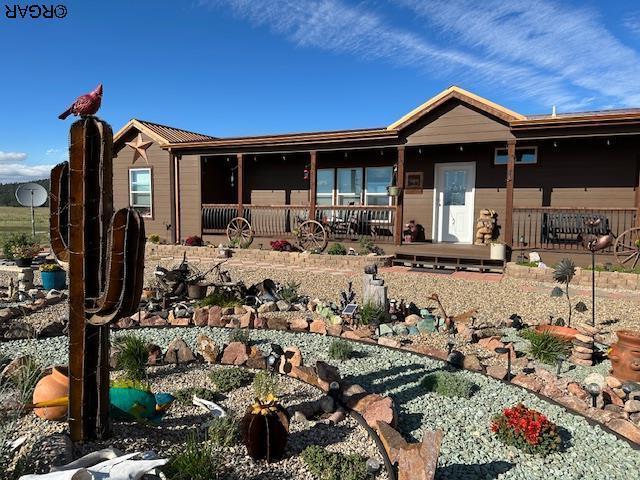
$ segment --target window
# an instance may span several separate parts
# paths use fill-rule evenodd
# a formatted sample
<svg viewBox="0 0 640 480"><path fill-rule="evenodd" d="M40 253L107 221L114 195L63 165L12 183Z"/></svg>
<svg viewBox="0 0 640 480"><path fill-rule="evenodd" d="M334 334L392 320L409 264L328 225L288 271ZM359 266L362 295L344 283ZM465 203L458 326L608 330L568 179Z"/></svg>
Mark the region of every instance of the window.
<svg viewBox="0 0 640 480"><path fill-rule="evenodd" d="M334 169L317 169L317 176L316 204L321 206L332 205L335 186Z"/></svg>
<svg viewBox="0 0 640 480"><path fill-rule="evenodd" d="M537 147L521 147L516 149L516 155L515 164L533 164L537 163ZM506 165L508 161L508 153L506 148L497 148L495 152L495 165Z"/></svg>
<svg viewBox="0 0 640 480"><path fill-rule="evenodd" d="M365 202L366 205L376 205L387 206L391 204L387 189L392 183L393 177L393 167L371 167L366 169Z"/></svg>
<svg viewBox="0 0 640 480"><path fill-rule="evenodd" d="M141 168L139 169L133 169L129 170L129 184L130 206L137 210L143 216L152 216L152 200L151 177L151 168Z"/></svg>
<svg viewBox="0 0 640 480"><path fill-rule="evenodd" d="M337 181L338 187L337 191L338 197L338 205L360 205L361 201L363 178L363 168L339 168L337 171Z"/></svg>

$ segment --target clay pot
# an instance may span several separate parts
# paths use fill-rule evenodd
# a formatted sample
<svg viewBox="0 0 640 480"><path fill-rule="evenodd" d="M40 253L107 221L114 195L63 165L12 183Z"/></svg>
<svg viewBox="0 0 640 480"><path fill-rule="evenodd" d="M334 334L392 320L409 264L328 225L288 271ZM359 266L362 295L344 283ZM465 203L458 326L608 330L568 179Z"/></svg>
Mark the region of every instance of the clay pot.
<svg viewBox="0 0 640 480"><path fill-rule="evenodd" d="M612 372L613 376L622 381L629 381L640 382L640 332L625 330L616 332L619 341L611 347L609 355L612 365Z"/></svg>
<svg viewBox="0 0 640 480"><path fill-rule="evenodd" d="M52 368L52 373L42 378L36 385L33 395L33 403L53 400L62 397L68 396L69 392L69 387L68 368L65 366L57 366ZM41 418L49 420L62 420L67 418L68 406L56 406L52 407L35 408L34 412Z"/></svg>
<svg viewBox="0 0 640 480"><path fill-rule="evenodd" d="M569 342L573 340L578 332L577 330L569 327L565 327L552 325L539 325L535 327L535 331L541 333L545 332Z"/></svg>

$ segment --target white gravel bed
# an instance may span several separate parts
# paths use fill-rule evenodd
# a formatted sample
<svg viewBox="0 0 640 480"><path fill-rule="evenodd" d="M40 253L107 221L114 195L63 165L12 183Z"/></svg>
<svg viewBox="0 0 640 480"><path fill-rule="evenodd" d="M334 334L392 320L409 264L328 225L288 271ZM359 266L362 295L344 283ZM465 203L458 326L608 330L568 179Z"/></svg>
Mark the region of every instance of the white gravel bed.
<svg viewBox="0 0 640 480"><path fill-rule="evenodd" d="M356 345L356 350L361 353L353 359L341 362L330 362L337 365L344 376L372 391L392 395L398 407L400 429L408 438L419 439L424 429L441 429L445 432L437 477L441 479L474 479L489 478L512 479L630 479L640 468L640 451L633 449L625 442L595 426L591 426L584 418L569 413L517 387L504 384L473 372L459 372L474 382L481 388L470 400L444 398L422 390L419 383L425 374L443 367L443 363L406 352L400 352L372 345ZM502 444L489 432L490 418L502 409L521 402L542 412L568 432L569 438L565 451L551 455L544 459L527 455ZM328 348L334 338L286 332L253 330L249 333L253 341L267 351L271 342L300 347L306 364L312 364L318 359L326 360ZM66 338L59 337L45 340L26 340L0 344L0 354L35 353L37 357L49 363L60 363L66 361ZM227 341L229 331L225 329L192 327L188 329L139 329L134 333L164 347L178 334L193 347L198 334L205 333L221 344Z"/></svg>

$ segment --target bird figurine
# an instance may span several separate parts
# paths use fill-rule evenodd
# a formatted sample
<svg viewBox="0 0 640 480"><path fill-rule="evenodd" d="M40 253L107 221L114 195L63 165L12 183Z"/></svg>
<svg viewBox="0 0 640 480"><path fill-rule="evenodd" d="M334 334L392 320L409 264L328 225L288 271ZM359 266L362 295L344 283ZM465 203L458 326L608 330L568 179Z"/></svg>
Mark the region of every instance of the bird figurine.
<svg viewBox="0 0 640 480"><path fill-rule="evenodd" d="M101 105L101 101L103 93L103 87L100 83L92 92L78 97L75 101L66 111L59 115L58 119L65 120L70 114L83 116L94 115L99 109Z"/></svg>

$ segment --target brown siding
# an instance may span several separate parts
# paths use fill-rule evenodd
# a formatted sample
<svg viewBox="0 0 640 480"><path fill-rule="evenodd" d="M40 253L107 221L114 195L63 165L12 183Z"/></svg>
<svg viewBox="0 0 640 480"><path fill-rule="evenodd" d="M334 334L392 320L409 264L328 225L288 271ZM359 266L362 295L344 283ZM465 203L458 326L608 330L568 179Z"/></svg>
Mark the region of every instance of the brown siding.
<svg viewBox="0 0 640 480"><path fill-rule="evenodd" d="M143 158L139 158L133 163L134 150L125 145L122 149L117 152L114 161L113 177L114 205L116 209L129 207L129 170L133 168L141 168L152 167L152 217L144 217L146 236L155 234L168 241L170 240L170 234L165 225L171 225L171 213L170 154L162 149L154 142L146 151L149 163L145 162ZM150 141L151 139L143 135L144 141ZM137 134L127 140L134 140Z"/></svg>
<svg viewBox="0 0 640 480"><path fill-rule="evenodd" d="M194 155L183 155L179 161L179 180L180 202L180 235L182 240L190 236L202 234L201 219L201 177L200 173L201 163L200 156Z"/></svg>
<svg viewBox="0 0 640 480"><path fill-rule="evenodd" d="M459 143L497 141L506 141L513 137L508 126L489 117L465 105L458 104L449 106L441 112L439 116L426 119L426 124L407 136L407 145L429 145Z"/></svg>

